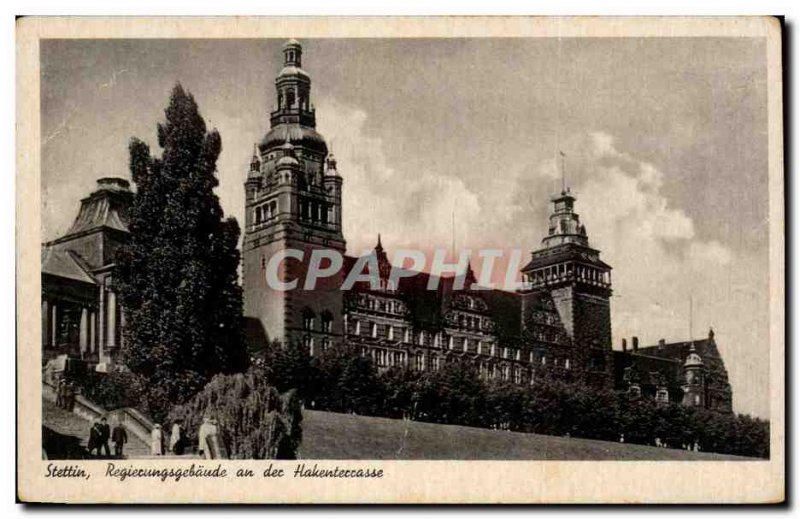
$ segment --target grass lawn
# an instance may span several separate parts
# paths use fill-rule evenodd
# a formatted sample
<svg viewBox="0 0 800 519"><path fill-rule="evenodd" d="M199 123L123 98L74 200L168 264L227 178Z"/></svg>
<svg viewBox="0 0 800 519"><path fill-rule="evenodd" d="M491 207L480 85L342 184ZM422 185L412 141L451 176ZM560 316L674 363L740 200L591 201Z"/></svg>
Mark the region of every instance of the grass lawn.
<svg viewBox="0 0 800 519"><path fill-rule="evenodd" d="M435 424L304 410L303 415L303 441L299 451L301 459L436 459L513 460L751 460L740 457L592 440L500 431L468 427Z"/></svg>

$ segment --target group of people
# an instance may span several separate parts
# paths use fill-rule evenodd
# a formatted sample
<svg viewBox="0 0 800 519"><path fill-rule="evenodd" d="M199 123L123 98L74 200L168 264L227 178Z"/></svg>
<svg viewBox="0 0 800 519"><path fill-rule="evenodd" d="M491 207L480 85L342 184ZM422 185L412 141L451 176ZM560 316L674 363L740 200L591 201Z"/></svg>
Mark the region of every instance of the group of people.
<svg viewBox="0 0 800 519"><path fill-rule="evenodd" d="M95 421L90 430L88 449L89 453L99 456L104 452L105 456L111 456L108 442L110 439L114 445L114 455L117 457L122 457L124 453L124 446L128 441L127 429L118 421L112 431L105 416L102 416L99 421Z"/></svg>
<svg viewBox="0 0 800 519"><path fill-rule="evenodd" d="M90 455L111 457L109 439L114 444L114 456L119 458L123 457L124 447L128 442L128 432L119 420L112 430L108 423L107 417L103 416L93 423L89 433L88 450ZM202 457L211 457L214 447L218 442L219 431L216 419L206 415L198 431L198 454ZM182 455L189 443L184 433L182 422L177 420L173 425L168 443L168 452L175 455ZM160 424L156 424L151 433L151 455L158 456L166 454L164 433ZM217 451L222 447L216 446Z"/></svg>
<svg viewBox="0 0 800 519"><path fill-rule="evenodd" d="M169 445L168 452L177 455L182 455L184 451L186 440L183 433L182 424L180 421L176 421L173 425L171 433L169 436ZM151 454L158 456L165 454L165 442L164 433L160 424L155 424L151 434Z"/></svg>
<svg viewBox="0 0 800 519"><path fill-rule="evenodd" d="M205 416L198 432L198 453L200 456L209 457L211 452L210 443L219 433L216 419L210 416ZM177 455L182 455L187 446L188 441L185 436L182 421L178 420L173 424L169 439L169 447L168 452ZM165 455L165 441L164 432L160 424L155 424L151 434L151 454L155 456Z"/></svg>
<svg viewBox="0 0 800 519"><path fill-rule="evenodd" d="M56 402L57 406L70 412L74 409L77 390L74 382L65 378L60 378L57 383L56 392Z"/></svg>

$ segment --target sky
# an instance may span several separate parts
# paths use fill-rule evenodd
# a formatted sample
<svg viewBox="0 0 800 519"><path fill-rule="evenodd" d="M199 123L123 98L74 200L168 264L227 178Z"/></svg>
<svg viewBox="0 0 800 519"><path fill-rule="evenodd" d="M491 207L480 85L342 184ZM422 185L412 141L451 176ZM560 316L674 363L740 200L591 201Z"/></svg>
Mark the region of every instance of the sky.
<svg viewBox="0 0 800 519"><path fill-rule="evenodd" d="M615 349L624 337L638 336L643 344L703 338L712 325L733 386L735 411L769 417L768 244L766 49L764 40L744 38L629 38L623 39L481 38L475 39L323 39L304 41L303 68L310 74L318 127L336 156L344 184L344 231L350 255L373 247L379 232L386 249L447 247L523 249L525 255L538 247L547 229L550 195L561 187L559 149L567 155L564 170L591 243L613 267L612 325ZM92 192L97 178L111 176L129 178L127 144L134 135L157 149L156 132L173 85L178 81L194 95L209 126L219 129L224 147L218 163L219 195L225 212L243 222L245 178L254 144L269 130L268 114L275 104L274 78L282 66L281 40L46 40L41 45L42 239L50 240L65 232L77 214L80 199Z"/></svg>

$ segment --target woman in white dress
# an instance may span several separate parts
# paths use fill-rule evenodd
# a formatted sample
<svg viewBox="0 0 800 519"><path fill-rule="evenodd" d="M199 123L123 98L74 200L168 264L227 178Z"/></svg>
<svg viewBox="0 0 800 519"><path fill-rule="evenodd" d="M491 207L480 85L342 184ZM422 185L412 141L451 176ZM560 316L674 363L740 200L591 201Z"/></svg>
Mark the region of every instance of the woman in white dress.
<svg viewBox="0 0 800 519"><path fill-rule="evenodd" d="M201 425L198 432L198 452L200 456L207 456L208 450L208 442L207 440L211 430L211 420L210 416L205 416Z"/></svg>
<svg viewBox="0 0 800 519"><path fill-rule="evenodd" d="M169 448L170 452L177 455L179 450L179 443L182 440L181 435L181 426L179 422L175 422L173 425L170 437L170 444Z"/></svg>

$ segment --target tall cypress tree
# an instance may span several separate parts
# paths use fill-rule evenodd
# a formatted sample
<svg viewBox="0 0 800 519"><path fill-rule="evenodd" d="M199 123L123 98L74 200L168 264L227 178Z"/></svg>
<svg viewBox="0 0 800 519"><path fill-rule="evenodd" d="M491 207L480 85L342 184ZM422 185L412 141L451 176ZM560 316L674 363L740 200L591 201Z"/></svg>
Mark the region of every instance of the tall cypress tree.
<svg viewBox="0 0 800 519"><path fill-rule="evenodd" d="M153 155L146 143L134 138L130 144L130 168L136 191L130 217L131 242L120 251L117 260L117 287L126 316L125 339L123 357L127 367L147 380L149 409L156 419L165 413L169 405L184 402L198 391L217 373L232 373L246 369L247 356L244 344L242 313L242 294L237 272L240 256L237 246L240 231L235 218L225 218L214 189L217 185L216 162L221 150L221 139L216 129L209 132L193 97L178 84L172 92L164 123L158 125L158 142L163 151L160 158Z"/></svg>

